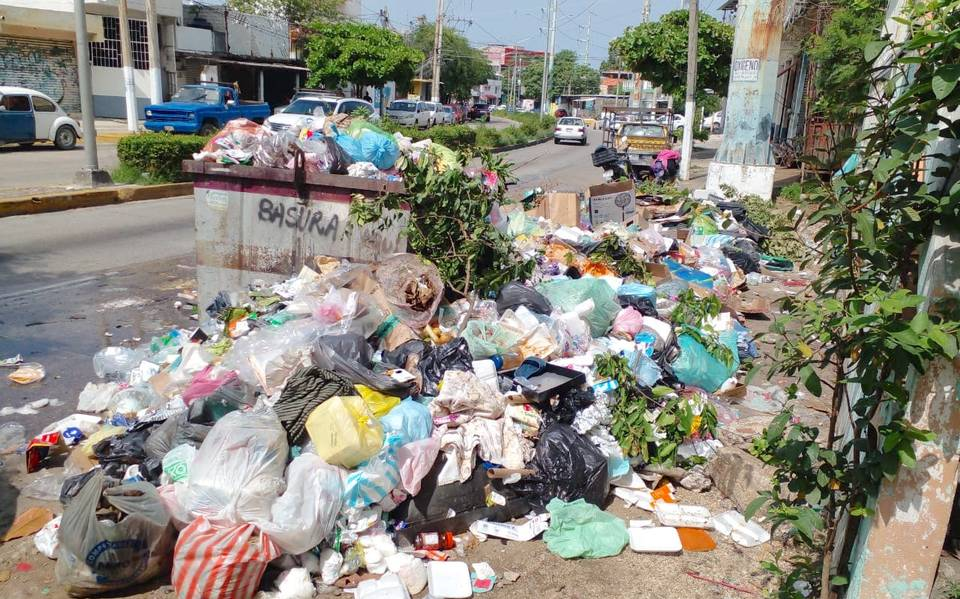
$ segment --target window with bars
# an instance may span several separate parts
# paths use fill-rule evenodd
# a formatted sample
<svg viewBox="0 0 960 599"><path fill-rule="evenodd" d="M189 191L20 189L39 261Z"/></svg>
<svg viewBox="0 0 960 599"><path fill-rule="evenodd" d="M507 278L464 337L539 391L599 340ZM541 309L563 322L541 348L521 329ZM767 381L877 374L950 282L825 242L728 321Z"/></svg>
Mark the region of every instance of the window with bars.
<svg viewBox="0 0 960 599"><path fill-rule="evenodd" d="M91 65L96 66L118 68L122 66L121 55L119 19L115 17L103 16L104 41L100 42L89 42ZM149 69L148 57L147 26L146 21L129 19L129 26L134 69Z"/></svg>

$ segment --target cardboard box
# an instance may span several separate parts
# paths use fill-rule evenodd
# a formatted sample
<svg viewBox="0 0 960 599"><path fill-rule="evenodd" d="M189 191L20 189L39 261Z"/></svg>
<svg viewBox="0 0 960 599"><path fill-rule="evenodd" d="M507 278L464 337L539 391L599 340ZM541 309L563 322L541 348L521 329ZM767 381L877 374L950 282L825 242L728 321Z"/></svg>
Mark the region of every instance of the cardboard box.
<svg viewBox="0 0 960 599"><path fill-rule="evenodd" d="M552 192L544 195L540 202L534 209L527 211L528 216L543 217L552 221L554 225L576 227L580 224L579 194L572 192Z"/></svg>
<svg viewBox="0 0 960 599"><path fill-rule="evenodd" d="M627 225L634 224L637 217L636 201L633 181L620 182L593 186L589 187L590 211L591 224L595 227L607 222L615 222Z"/></svg>

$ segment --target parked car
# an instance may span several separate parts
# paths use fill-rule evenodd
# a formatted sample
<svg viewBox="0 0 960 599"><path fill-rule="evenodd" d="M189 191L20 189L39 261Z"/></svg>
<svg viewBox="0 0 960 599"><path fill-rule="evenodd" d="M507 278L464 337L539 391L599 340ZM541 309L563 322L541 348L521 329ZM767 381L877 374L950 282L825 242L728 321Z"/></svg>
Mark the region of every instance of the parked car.
<svg viewBox="0 0 960 599"><path fill-rule="evenodd" d="M228 84L210 82L183 86L168 102L146 106L144 127L151 131L212 135L229 121L239 118L245 118L261 124L271 115L268 103L241 101L239 90Z"/></svg>
<svg viewBox="0 0 960 599"><path fill-rule="evenodd" d="M587 130L585 122L581 118L575 117L563 117L556 123L554 134L554 141L556 145L563 141L576 141L583 145L587 145Z"/></svg>
<svg viewBox="0 0 960 599"><path fill-rule="evenodd" d="M275 132L285 130L302 119L309 122L315 117L337 114L351 114L358 110L367 111L369 119L375 121L379 118L372 104L361 99L356 98L312 97L308 96L295 100L280 113L269 117L265 123Z"/></svg>
<svg viewBox="0 0 960 599"><path fill-rule="evenodd" d="M567 117L568 113L566 109L562 108L558 108L554 113L554 117L559 119L560 118Z"/></svg>
<svg viewBox="0 0 960 599"><path fill-rule="evenodd" d="M489 122L491 118L491 113L489 104L482 103L478 103L471 106L468 111L467 116L469 120L479 120Z"/></svg>
<svg viewBox="0 0 960 599"><path fill-rule="evenodd" d="M453 113L453 122L457 124L461 124L465 122L466 118L466 111L462 105L458 104L450 105Z"/></svg>
<svg viewBox="0 0 960 599"><path fill-rule="evenodd" d="M430 117L428 126L436 125L441 123L443 118L442 113L442 104L431 102L424 102L425 106L430 113Z"/></svg>
<svg viewBox="0 0 960 599"><path fill-rule="evenodd" d="M296 90L290 99L290 103L302 98L318 97L329 98L342 98L342 94L329 90L302 88ZM279 114L285 110L289 104L274 107L273 114Z"/></svg>
<svg viewBox="0 0 960 599"><path fill-rule="evenodd" d="M391 119L401 125L417 127L429 127L432 113L426 106L428 103L422 101L412 100L394 100L390 104L385 113Z"/></svg>
<svg viewBox="0 0 960 599"><path fill-rule="evenodd" d="M43 93L26 88L0 86L0 145L8 143L18 143L24 146L32 144L37 141L53 141L58 149L64 150L73 149L82 132L78 123L66 114L59 105Z"/></svg>

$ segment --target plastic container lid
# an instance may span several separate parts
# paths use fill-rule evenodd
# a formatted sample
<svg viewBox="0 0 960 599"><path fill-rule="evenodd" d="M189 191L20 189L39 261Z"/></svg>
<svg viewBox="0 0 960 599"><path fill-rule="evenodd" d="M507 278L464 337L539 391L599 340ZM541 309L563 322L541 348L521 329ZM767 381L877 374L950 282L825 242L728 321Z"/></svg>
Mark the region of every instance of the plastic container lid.
<svg viewBox="0 0 960 599"><path fill-rule="evenodd" d="M465 562L455 561L431 561L427 565L428 598L433 599L465 599L471 597L473 593L469 567Z"/></svg>
<svg viewBox="0 0 960 599"><path fill-rule="evenodd" d="M677 529L670 527L644 527L642 528L629 528L628 531L630 548L635 552L644 553L682 553L682 545Z"/></svg>

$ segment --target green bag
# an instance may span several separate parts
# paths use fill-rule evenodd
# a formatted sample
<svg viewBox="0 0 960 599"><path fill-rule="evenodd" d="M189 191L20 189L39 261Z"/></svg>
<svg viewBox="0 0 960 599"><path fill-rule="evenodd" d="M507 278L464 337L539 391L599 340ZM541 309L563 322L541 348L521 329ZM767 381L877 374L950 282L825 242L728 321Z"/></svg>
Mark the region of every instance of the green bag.
<svg viewBox="0 0 960 599"><path fill-rule="evenodd" d="M614 319L621 309L620 305L616 300L616 292L603 279L588 277L577 279L557 279L549 281L537 286L537 290L549 300L551 304L565 312L573 311L578 305L589 299L593 300L595 307L584 319L590 327L591 333L594 338L603 336L610 327Z"/></svg>
<svg viewBox="0 0 960 599"><path fill-rule="evenodd" d="M618 555L630 541L625 523L620 519L581 499L568 503L554 497L546 506L551 516L550 527L544 534L543 538L550 551L566 559L579 558L598 558Z"/></svg>
<svg viewBox="0 0 960 599"><path fill-rule="evenodd" d="M461 334L462 338L466 340L471 354L475 360L483 359L499 354L505 354L516 345L520 337L496 323L491 323L479 320L470 320Z"/></svg>

